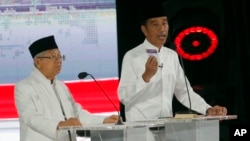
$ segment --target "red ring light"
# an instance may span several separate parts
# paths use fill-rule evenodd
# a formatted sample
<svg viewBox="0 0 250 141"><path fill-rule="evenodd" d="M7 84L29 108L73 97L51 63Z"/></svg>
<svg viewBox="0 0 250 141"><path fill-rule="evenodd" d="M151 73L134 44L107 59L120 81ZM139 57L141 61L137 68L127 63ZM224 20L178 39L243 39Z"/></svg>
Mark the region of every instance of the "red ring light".
<svg viewBox="0 0 250 141"><path fill-rule="evenodd" d="M218 38L216 34L211 30L208 28L200 26L195 26L187 28L179 33L176 37L174 41L176 46L176 50L178 54L184 58L189 60L196 61L204 59L208 57L215 52L216 49L218 45ZM185 48L188 48L183 45L184 44L189 44L189 46L191 46L193 50L199 50L203 45L203 47L206 46L206 49L201 51L201 52L196 53L192 53L188 52ZM196 37L201 37L199 36L204 36L208 37L209 42L210 43L205 45L204 41L203 41ZM189 42L191 43L184 43L186 38L189 38ZM194 37L190 39L191 36L195 36Z"/></svg>

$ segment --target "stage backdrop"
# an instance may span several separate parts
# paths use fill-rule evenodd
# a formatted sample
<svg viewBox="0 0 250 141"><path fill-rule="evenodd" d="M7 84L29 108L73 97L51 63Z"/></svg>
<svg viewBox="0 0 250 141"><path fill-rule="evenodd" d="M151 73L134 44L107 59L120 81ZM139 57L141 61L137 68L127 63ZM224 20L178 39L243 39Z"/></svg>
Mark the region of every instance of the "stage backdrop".
<svg viewBox="0 0 250 141"><path fill-rule="evenodd" d="M66 55L66 59L63 63L62 71L57 77L66 83L73 95L76 101L80 103L86 109L93 113L112 112L116 110L92 78L88 77L83 80L79 80L78 75L81 72L87 72L93 75L97 80L106 93L119 109L119 102L117 96L118 74L117 44L116 13L116 5L115 0L93 0L89 1L83 0L72 0L68 1L62 0L27 0L11 1L5 0L0 2L0 91L0 118L16 118L17 114L14 101L14 84L24 78L28 76L33 67L33 61L28 49L29 45L34 41L45 36L54 35L57 43L62 53Z"/></svg>

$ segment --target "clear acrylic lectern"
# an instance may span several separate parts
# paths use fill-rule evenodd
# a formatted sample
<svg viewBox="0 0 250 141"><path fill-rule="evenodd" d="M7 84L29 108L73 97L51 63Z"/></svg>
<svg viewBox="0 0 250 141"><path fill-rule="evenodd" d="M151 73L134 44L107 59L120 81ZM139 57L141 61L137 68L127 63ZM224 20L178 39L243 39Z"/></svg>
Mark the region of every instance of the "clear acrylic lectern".
<svg viewBox="0 0 250 141"><path fill-rule="evenodd" d="M57 137L56 141L68 141L70 131L71 135L71 141L77 141L78 133L79 132L89 135L91 141L161 141L165 140L174 141L219 141L219 121L224 120L228 120L237 119L237 115L228 115L226 116L200 116L196 118L179 119L175 118L169 118L148 120L140 121L128 122L124 122L123 125L109 124L86 125L79 127L63 127L57 130Z"/></svg>

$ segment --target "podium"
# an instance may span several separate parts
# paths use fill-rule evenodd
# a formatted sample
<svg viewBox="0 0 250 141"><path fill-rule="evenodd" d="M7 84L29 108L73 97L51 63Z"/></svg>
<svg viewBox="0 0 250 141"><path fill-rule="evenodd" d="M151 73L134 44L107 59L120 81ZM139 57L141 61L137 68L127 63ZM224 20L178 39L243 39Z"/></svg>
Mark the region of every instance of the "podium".
<svg viewBox="0 0 250 141"><path fill-rule="evenodd" d="M237 115L227 115L225 116L201 116L194 118L181 119L173 118L169 118L146 120L140 121L126 122L122 125L110 124L86 125L78 127L74 127L72 126L59 128L57 131L56 141L68 141L64 138L69 135L65 133L71 132L72 141L77 141L77 136L78 138L77 131L85 132L89 132L89 136L91 141L142 141L140 140L147 141L166 141L164 140L173 141L219 141L219 122L224 120L228 120L237 119Z"/></svg>
<svg viewBox="0 0 250 141"><path fill-rule="evenodd" d="M146 141L147 139L147 133L145 132L149 132L147 126L142 124L143 123L127 123L123 122L125 123L121 125L111 124L95 124L80 126L74 126L62 127L57 130L57 132L56 141L69 141L68 132L72 133L71 134L71 141L76 141L79 136L77 133L79 133L87 135L90 137L91 141L131 141L135 139L136 137L139 141L141 140Z"/></svg>

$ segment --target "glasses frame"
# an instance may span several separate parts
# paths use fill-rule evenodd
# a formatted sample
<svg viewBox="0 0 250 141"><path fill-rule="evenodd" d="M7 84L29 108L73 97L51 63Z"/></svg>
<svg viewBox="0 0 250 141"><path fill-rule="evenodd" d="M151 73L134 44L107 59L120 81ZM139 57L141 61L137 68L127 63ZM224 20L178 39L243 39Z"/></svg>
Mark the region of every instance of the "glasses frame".
<svg viewBox="0 0 250 141"><path fill-rule="evenodd" d="M63 55L59 55L55 56L56 55L48 56L39 56L36 58L43 58L51 60L55 62L56 61L59 59L62 59L60 60L65 61L66 57L64 54Z"/></svg>

